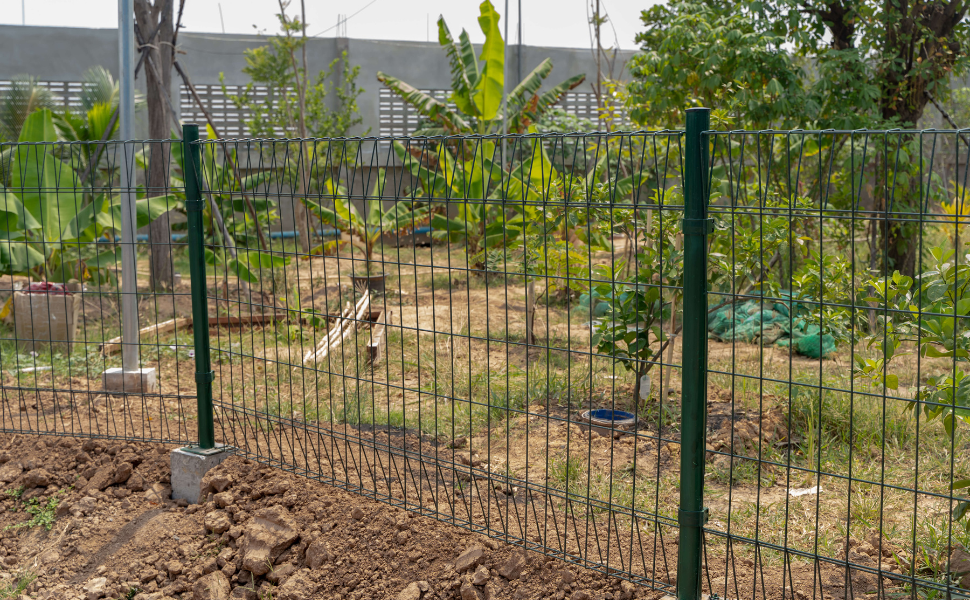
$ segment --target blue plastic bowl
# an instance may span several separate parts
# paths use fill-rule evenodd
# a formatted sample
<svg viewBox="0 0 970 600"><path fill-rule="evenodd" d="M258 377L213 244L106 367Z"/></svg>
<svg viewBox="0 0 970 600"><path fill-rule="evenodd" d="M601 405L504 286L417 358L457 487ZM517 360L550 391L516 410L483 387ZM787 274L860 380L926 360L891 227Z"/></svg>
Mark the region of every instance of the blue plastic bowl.
<svg viewBox="0 0 970 600"><path fill-rule="evenodd" d="M612 422L635 419L635 415L631 412L606 409L598 409L589 411L589 418L597 420L612 421Z"/></svg>
<svg viewBox="0 0 970 600"><path fill-rule="evenodd" d="M581 430L585 432L591 430L605 437L611 437L617 432L621 432L635 428L637 421L636 415L630 412L624 411L605 409L594 409L596 410L584 411L580 414L579 422Z"/></svg>

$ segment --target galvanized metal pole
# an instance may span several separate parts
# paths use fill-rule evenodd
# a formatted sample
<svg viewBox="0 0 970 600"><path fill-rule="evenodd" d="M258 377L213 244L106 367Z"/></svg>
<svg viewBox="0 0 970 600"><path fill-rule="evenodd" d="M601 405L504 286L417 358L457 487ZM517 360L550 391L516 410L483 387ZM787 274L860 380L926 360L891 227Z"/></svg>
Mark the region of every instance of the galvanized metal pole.
<svg viewBox="0 0 970 600"><path fill-rule="evenodd" d="M687 110L684 181L685 215L683 223L684 240L683 357L682 395L681 476L679 522L680 529L677 584L679 600L701 600L702 533L708 514L703 497L706 450L707 332L707 240L714 223L707 217L708 137L702 133L709 129L710 109L695 108Z"/></svg>
<svg viewBox="0 0 970 600"><path fill-rule="evenodd" d="M203 449L215 448L212 395L213 373L211 367L206 288L206 267L203 242L204 231L203 216L204 203L202 197L201 172L201 149L198 143L199 129L197 124L185 124L183 128L183 154L186 166L184 174L191 283L191 291L196 370L199 446Z"/></svg>
<svg viewBox="0 0 970 600"><path fill-rule="evenodd" d="M130 372L139 370L137 293L136 244L135 181L134 162L135 146L126 142L134 139L134 27L133 0L119 0L118 38L119 42L119 132L121 141L119 163L121 170L121 206L122 284L121 288L122 328L122 357L123 371Z"/></svg>

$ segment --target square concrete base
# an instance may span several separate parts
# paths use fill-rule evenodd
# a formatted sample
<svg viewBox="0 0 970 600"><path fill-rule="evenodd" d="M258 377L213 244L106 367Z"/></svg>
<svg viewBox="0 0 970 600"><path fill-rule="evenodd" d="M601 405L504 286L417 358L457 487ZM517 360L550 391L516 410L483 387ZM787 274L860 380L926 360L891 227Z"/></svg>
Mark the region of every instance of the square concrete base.
<svg viewBox="0 0 970 600"><path fill-rule="evenodd" d="M122 367L108 368L102 375L103 385L104 390L109 392L130 393L151 393L157 391L157 377L155 368L142 368L131 371L124 371Z"/></svg>
<svg viewBox="0 0 970 600"><path fill-rule="evenodd" d="M173 500L185 499L193 505L205 500L200 498L202 479L208 471L232 455L229 449L220 443L215 449L203 450L196 446L192 446L175 449L170 453L172 496Z"/></svg>

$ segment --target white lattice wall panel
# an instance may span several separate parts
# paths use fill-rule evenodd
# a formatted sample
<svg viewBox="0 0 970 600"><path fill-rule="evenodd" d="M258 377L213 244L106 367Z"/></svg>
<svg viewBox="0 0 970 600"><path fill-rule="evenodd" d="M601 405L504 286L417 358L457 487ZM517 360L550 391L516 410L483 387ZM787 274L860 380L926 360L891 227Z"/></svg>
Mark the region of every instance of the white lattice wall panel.
<svg viewBox="0 0 970 600"><path fill-rule="evenodd" d="M38 85L46 88L52 92L58 105L62 107L76 108L80 108L80 96L84 84L81 82L64 82L36 81ZM12 86L12 82L8 80L0 80L0 93L8 91Z"/></svg>

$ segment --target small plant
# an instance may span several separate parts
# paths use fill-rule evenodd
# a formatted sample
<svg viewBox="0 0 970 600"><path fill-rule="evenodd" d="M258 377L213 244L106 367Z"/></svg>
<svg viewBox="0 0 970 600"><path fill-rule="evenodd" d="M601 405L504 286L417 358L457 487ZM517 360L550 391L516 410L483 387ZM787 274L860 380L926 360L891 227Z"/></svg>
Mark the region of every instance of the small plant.
<svg viewBox="0 0 970 600"><path fill-rule="evenodd" d="M878 303L877 325L867 340L867 347L879 349L879 356L869 358L857 353L854 376L894 391L900 388L899 374L892 372L893 363L905 341L916 343L920 358L949 358L950 368L934 373L921 385L907 408L914 411L920 406L928 421L940 417L948 434L952 434L958 419L970 423L970 371L966 370L970 357L970 338L964 330L963 322L970 311L970 266L955 259L955 250L940 247L930 249L931 266L913 279L896 271L890 276L871 280L865 284L873 293L864 301Z"/></svg>
<svg viewBox="0 0 970 600"><path fill-rule="evenodd" d="M38 526L42 526L48 531L52 529L56 518L55 513L60 501L59 494L51 497L45 503L41 503L37 498L32 498L21 505L30 516L32 517L25 522L5 527L3 531L20 529L25 527L31 529ZM19 499L23 492L23 488L18 488L20 493L15 496Z"/></svg>
<svg viewBox="0 0 970 600"><path fill-rule="evenodd" d="M424 221L427 213L427 207L415 207L409 203L397 200L392 200L392 206L385 211L382 207L385 178L385 170L380 168L371 195L367 198L366 219L356 208L344 188L332 181L327 182L328 190L334 198L334 208L330 209L312 200L303 199L308 208L323 224L330 225L354 238L353 244L363 251L365 258L365 275L374 275L372 266L374 250L383 234L396 232L414 227Z"/></svg>
<svg viewBox="0 0 970 600"><path fill-rule="evenodd" d="M5 490L5 495L15 500L18 503L10 510L17 510L19 506L19 503L25 490L24 486L18 486L20 487Z"/></svg>
<svg viewBox="0 0 970 600"><path fill-rule="evenodd" d="M140 593L141 589L137 585L129 588L124 597L125 600L132 600Z"/></svg>

